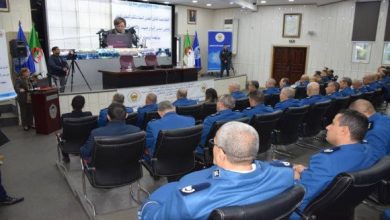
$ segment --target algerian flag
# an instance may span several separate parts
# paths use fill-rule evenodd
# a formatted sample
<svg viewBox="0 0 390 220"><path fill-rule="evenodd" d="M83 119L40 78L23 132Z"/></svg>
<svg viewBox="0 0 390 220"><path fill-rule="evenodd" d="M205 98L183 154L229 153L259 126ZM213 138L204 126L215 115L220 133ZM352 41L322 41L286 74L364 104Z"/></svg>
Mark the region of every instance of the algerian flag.
<svg viewBox="0 0 390 220"><path fill-rule="evenodd" d="M185 48L189 47L192 48L192 46L188 31L187 32L185 36L184 43L184 51L185 49Z"/></svg>
<svg viewBox="0 0 390 220"><path fill-rule="evenodd" d="M33 56L36 72L35 70L35 74L40 74L43 76L41 77L46 77L48 72L46 64L45 56L39 41L38 34L35 29L35 27L33 24L31 31L29 41L30 50Z"/></svg>

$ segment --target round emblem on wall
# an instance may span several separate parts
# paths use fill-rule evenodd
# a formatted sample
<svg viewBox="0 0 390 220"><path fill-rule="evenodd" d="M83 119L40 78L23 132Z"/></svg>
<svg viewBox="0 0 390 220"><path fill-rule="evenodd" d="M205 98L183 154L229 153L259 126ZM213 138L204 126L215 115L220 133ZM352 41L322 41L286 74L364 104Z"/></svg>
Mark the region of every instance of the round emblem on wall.
<svg viewBox="0 0 390 220"><path fill-rule="evenodd" d="M55 104L51 104L49 108L49 114L51 119L55 119L57 115L57 110L58 112L57 106Z"/></svg>
<svg viewBox="0 0 390 220"><path fill-rule="evenodd" d="M225 35L223 33L219 33L215 35L215 40L218 42L223 42L225 39Z"/></svg>

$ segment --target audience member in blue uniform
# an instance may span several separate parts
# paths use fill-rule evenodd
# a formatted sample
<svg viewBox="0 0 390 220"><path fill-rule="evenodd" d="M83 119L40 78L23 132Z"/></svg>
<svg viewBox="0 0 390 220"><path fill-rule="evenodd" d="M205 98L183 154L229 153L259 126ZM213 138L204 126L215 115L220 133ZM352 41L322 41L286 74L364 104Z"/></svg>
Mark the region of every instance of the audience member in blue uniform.
<svg viewBox="0 0 390 220"><path fill-rule="evenodd" d="M73 111L71 112L62 114L61 119L62 124L65 118L79 118L87 116L92 116L92 113L88 111L87 112L83 112L82 110L85 104L85 98L79 94L72 99L71 107L72 105ZM62 151L62 160L63 162L68 163L70 162L69 154L66 153Z"/></svg>
<svg viewBox="0 0 390 220"><path fill-rule="evenodd" d="M217 103L218 99L217 91L216 90L212 88L208 88L205 92L205 99L204 103Z"/></svg>
<svg viewBox="0 0 390 220"><path fill-rule="evenodd" d="M386 155L390 155L390 137L389 133L390 129L390 117L381 114L376 112L372 104L368 101L363 99L359 99L352 103L349 108L358 111L363 114L367 117L370 123L370 127L366 134L365 138L370 146L374 147L374 152L379 159Z"/></svg>
<svg viewBox="0 0 390 220"><path fill-rule="evenodd" d="M290 79L285 77L281 79L279 83L279 88L282 89L285 87L289 87L290 85L289 80Z"/></svg>
<svg viewBox="0 0 390 220"><path fill-rule="evenodd" d="M217 103L217 113L211 115L205 118L203 124L203 129L201 139L201 145L205 145L207 140L206 140L209 133L214 122L224 120L232 120L244 117L244 115L240 112L236 112L231 110L235 107L235 101L232 97L231 95L227 95L225 94L220 97ZM203 148L199 147L197 149L198 154L199 153L203 153Z"/></svg>
<svg viewBox="0 0 390 220"><path fill-rule="evenodd" d="M249 81L248 84L248 97L251 92L255 92L259 90L259 82L255 80L251 80L253 81Z"/></svg>
<svg viewBox="0 0 390 220"><path fill-rule="evenodd" d="M279 98L280 96L280 102L277 103L274 108L276 110L285 110L286 108L293 107L299 107L300 105L300 101L296 99L294 99L295 93L295 89L294 89L290 87L286 87L282 89Z"/></svg>
<svg viewBox="0 0 390 220"><path fill-rule="evenodd" d="M98 126L101 127L106 125L108 121L107 119L108 109L109 108L105 108L100 110L98 121ZM118 93L115 93L113 97L112 103L115 103L123 105L124 103L124 97L122 94ZM134 110L130 107L125 107L127 113L132 113L133 111Z"/></svg>
<svg viewBox="0 0 390 220"><path fill-rule="evenodd" d="M352 86L352 82L351 78L347 77L342 77L340 81L339 80L340 88L339 92L340 92L342 96L349 96L353 94L354 94L354 92L351 87Z"/></svg>
<svg viewBox="0 0 390 220"><path fill-rule="evenodd" d="M144 127L143 126L145 113L150 112L156 112L157 110L157 97L154 93L150 93L146 96L145 100L145 104L144 106L137 109L138 116L136 125L140 128Z"/></svg>
<svg viewBox="0 0 390 220"><path fill-rule="evenodd" d="M240 84L236 82L234 82L230 84L228 88L229 92L231 95L235 100L239 99L246 98L246 95L242 92L240 90Z"/></svg>
<svg viewBox="0 0 390 220"><path fill-rule="evenodd" d="M354 81L353 79L352 85L352 89L354 94L360 94L368 92L366 88L363 85L362 81L360 80L355 79Z"/></svg>
<svg viewBox="0 0 390 220"><path fill-rule="evenodd" d="M175 107L168 101L163 101L158 104L158 114L160 115L161 119L150 121L147 126L146 131L146 145L147 151L145 157L148 160L154 153L156 143L160 130L168 130L181 128L190 127L195 125L195 119L191 117L179 115L175 113Z"/></svg>
<svg viewBox="0 0 390 220"><path fill-rule="evenodd" d="M320 85L316 82L310 82L307 86L307 93L308 97L301 99L300 104L301 106L306 105L311 105L315 103L327 101L328 99L320 95Z"/></svg>
<svg viewBox="0 0 390 220"><path fill-rule="evenodd" d="M266 85L266 89L262 92L266 95L279 94L280 92L280 90L277 86L276 88L276 83L275 79L271 78L267 80Z"/></svg>
<svg viewBox="0 0 390 220"><path fill-rule="evenodd" d="M367 90L369 92L374 91L381 88L381 86L376 80L377 77L376 74L368 74L363 77L363 82L364 86Z"/></svg>
<svg viewBox="0 0 390 220"><path fill-rule="evenodd" d="M310 80L309 76L305 74L303 74L300 79L300 80L295 83L296 87L307 87L308 83L309 85L309 80Z"/></svg>
<svg viewBox="0 0 390 220"><path fill-rule="evenodd" d="M92 130L90 135L88 139L85 144L81 147L80 152L82 158L86 160L90 160L92 155L93 148L94 142L94 137L99 136L116 136L134 133L141 131L138 127L131 125L127 125L125 122L127 115L126 107L121 104L117 103L112 103L108 108L108 114L107 116L108 122L106 126L98 128Z"/></svg>
<svg viewBox="0 0 390 220"><path fill-rule="evenodd" d="M274 111L272 107L270 106L265 106L264 101L264 94L260 91L251 92L249 95L249 99L250 107L247 108L242 111L242 112L246 117L250 117L250 118L257 114L259 114L270 113Z"/></svg>
<svg viewBox="0 0 390 220"><path fill-rule="evenodd" d="M255 160L257 155L259 142L258 134L254 128L246 124L239 122L229 122L222 126L217 133L214 139L210 140L214 145L213 150L213 160L215 165L207 169L191 173L183 177L177 182L172 182L165 185L156 190L145 202L139 209L139 219L143 220L162 219L178 220L185 219L207 219L212 211L216 208L228 206L241 205L245 205L269 199L294 186L293 169L286 167L280 167L264 162Z"/></svg>
<svg viewBox="0 0 390 220"><path fill-rule="evenodd" d="M340 87L339 83L337 82L332 81L328 82L326 89L325 87L326 95L325 97L329 99L334 99L338 97L339 97L343 96L338 91Z"/></svg>
<svg viewBox="0 0 390 220"><path fill-rule="evenodd" d="M187 99L187 89L182 88L178 90L176 94L177 100L172 103L175 107L180 106L185 106L196 105L197 103L197 101L195 100Z"/></svg>
<svg viewBox="0 0 390 220"><path fill-rule="evenodd" d="M301 211L328 186L337 174L344 172L353 172L368 168L377 162L377 158L373 155L372 147L366 144L361 143L368 128L368 120L364 115L356 111L348 109L336 115L331 124L327 126L327 141L334 146L337 146L322 151L312 156L307 167L300 165L294 165L295 177L296 181L305 187L306 191L303 201L299 207ZM291 219L299 219L295 212Z"/></svg>

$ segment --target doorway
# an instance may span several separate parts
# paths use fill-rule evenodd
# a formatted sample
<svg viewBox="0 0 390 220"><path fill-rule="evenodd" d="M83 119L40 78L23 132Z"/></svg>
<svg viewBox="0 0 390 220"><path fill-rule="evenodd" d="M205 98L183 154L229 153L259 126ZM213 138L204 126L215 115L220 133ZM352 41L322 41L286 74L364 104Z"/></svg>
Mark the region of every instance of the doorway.
<svg viewBox="0 0 390 220"><path fill-rule="evenodd" d="M273 46L273 65L272 76L278 83L281 78L285 77L289 78L290 84L292 84L299 80L302 74L305 74L307 47L287 47Z"/></svg>

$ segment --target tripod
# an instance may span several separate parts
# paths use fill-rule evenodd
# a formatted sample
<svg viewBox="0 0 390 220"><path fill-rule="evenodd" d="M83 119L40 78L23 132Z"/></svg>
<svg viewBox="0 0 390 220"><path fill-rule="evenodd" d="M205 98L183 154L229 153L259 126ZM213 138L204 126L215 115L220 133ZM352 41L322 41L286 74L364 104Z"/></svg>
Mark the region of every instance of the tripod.
<svg viewBox="0 0 390 220"><path fill-rule="evenodd" d="M92 90L89 84L80 68L76 60L72 58L70 67L71 83L71 93L73 90L73 82L74 78L75 66L76 64L76 66L84 80L84 81L88 87L91 92ZM69 74L68 74L65 80L65 85L66 85L68 80Z"/></svg>

